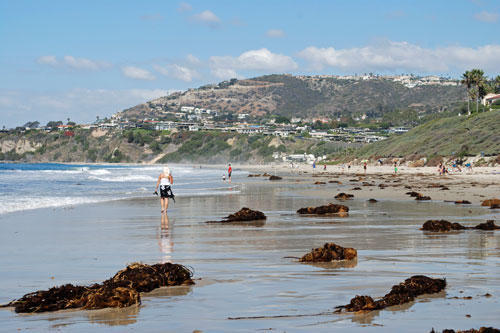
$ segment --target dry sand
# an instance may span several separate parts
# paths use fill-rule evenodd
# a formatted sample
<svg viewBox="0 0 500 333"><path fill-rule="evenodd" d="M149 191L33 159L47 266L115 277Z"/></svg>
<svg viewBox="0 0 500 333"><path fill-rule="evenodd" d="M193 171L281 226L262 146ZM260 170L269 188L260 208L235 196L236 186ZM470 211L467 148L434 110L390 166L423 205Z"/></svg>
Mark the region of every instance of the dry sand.
<svg viewBox="0 0 500 333"><path fill-rule="evenodd" d="M482 167L474 168L472 172L453 172L444 176L439 174L436 167L413 167L399 166L396 175L392 166L368 166L366 176L362 166L358 165L353 166L349 169L345 167L328 165L325 172L322 165L317 165L314 170L311 165L299 164L297 169L291 169L289 165L242 165L237 167L247 170L254 174L261 174L265 173L283 177L283 182L325 182L326 186L317 184L317 188L306 190L301 194L305 195L324 196L333 196L340 191L336 186L335 192L328 187L329 181L340 181L343 185L340 189L344 192L354 194L356 198L399 200L415 200L404 193L411 191L419 192L435 201L450 201L467 200L474 204L478 204L488 198L500 198L500 167ZM449 189L443 191L443 186Z"/></svg>

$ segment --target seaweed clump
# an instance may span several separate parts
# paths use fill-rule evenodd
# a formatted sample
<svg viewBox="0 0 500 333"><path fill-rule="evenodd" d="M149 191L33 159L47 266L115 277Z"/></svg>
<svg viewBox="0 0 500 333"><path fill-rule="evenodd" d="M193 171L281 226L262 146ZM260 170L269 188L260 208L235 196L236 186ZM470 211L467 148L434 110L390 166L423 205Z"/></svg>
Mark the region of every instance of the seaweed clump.
<svg viewBox="0 0 500 333"><path fill-rule="evenodd" d="M494 198L493 199L489 199L485 200L481 203L481 206L488 206L493 207L491 206L498 207L500 206L500 199Z"/></svg>
<svg viewBox="0 0 500 333"><path fill-rule="evenodd" d="M495 328L491 327L482 327L478 329L460 330L456 331L452 329L445 329L441 332L444 333L500 333L500 329ZM430 333L437 333L433 328Z"/></svg>
<svg viewBox="0 0 500 333"><path fill-rule="evenodd" d="M446 279L436 279L421 275L415 275L401 283L392 287L390 292L380 299L375 301L371 296L357 296L351 299L350 303L346 305L337 307L339 313L343 309L349 312L368 311L383 309L390 306L403 304L414 300L418 296L426 294L430 294L437 293L445 289L446 285Z"/></svg>
<svg viewBox="0 0 500 333"><path fill-rule="evenodd" d="M340 200L345 200L350 199L354 197L354 195L341 192L342 193L337 194L335 197L335 199Z"/></svg>
<svg viewBox="0 0 500 333"><path fill-rule="evenodd" d="M453 230L470 230L470 229L491 231L494 230L499 230L500 226L496 225L494 220L488 220L484 223L481 223L475 226L471 227L466 227L457 222L453 223L449 222L445 220L428 220L422 226L421 230L425 231L440 232L447 232Z"/></svg>
<svg viewBox="0 0 500 333"><path fill-rule="evenodd" d="M453 230L463 230L467 228L458 223L452 223L448 221L444 220L427 220L423 225L421 229L422 230L426 231L441 232L447 232Z"/></svg>
<svg viewBox="0 0 500 333"><path fill-rule="evenodd" d="M100 309L110 307L124 307L141 303L139 292L147 292L163 286L186 285L194 284L192 278L192 272L182 265L169 263L150 265L134 263L120 271L113 277L100 284L95 284L88 286L76 286L68 284L27 294L20 298L9 303L4 307L13 307L17 313L35 313L77 308L88 309Z"/></svg>
<svg viewBox="0 0 500 333"><path fill-rule="evenodd" d="M205 223L215 223L236 222L241 222L259 220L266 220L267 218L265 214L259 211L250 209L244 206L241 210L233 214L231 214L222 220L220 221L208 221Z"/></svg>
<svg viewBox="0 0 500 333"><path fill-rule="evenodd" d="M319 248L312 249L312 251L306 254L298 260L301 262L329 262L337 260L351 260L357 258L357 253L356 249L339 246L334 243L325 243L323 247Z"/></svg>
<svg viewBox="0 0 500 333"><path fill-rule="evenodd" d="M301 208L296 212L299 214L312 214L323 215L327 214L346 213L350 210L347 206L330 203L331 204L314 207L309 207Z"/></svg>

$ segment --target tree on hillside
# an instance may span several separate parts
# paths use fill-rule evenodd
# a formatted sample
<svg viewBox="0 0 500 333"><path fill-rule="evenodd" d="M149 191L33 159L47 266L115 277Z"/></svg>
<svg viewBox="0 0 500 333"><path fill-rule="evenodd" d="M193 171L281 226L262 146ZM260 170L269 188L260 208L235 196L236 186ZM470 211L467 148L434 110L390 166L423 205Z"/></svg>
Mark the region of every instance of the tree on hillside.
<svg viewBox="0 0 500 333"><path fill-rule="evenodd" d="M493 81L493 89L495 93L500 94L500 75L497 75Z"/></svg>
<svg viewBox="0 0 500 333"><path fill-rule="evenodd" d="M472 76L470 71L466 71L462 76L462 78L461 83L465 85L467 89L468 98L467 103L468 109L468 113L470 116L470 101L472 93L471 91L472 83Z"/></svg>
<svg viewBox="0 0 500 333"><path fill-rule="evenodd" d="M479 69L473 69L471 70L471 74L472 84L475 86L476 90L476 111L479 111L479 99L480 99L486 95L486 89L485 85L486 83L486 79L484 75L484 71Z"/></svg>

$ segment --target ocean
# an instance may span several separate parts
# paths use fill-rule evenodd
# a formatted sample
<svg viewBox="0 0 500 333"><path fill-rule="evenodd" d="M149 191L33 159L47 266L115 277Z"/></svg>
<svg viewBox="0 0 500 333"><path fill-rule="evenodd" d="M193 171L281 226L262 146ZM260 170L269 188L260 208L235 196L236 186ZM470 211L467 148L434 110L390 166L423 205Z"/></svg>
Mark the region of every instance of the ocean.
<svg viewBox="0 0 500 333"><path fill-rule="evenodd" d="M141 166L133 165L96 165L45 163L27 164L0 163L0 214L33 209L52 207L72 207L76 205L134 198L152 197L158 176L162 171L162 165ZM173 191L176 197L195 196L207 196L233 194L238 191L235 185L222 181L222 175L227 173L227 169L207 167L180 165L169 165L174 178ZM232 178L247 175L246 171L235 170Z"/></svg>

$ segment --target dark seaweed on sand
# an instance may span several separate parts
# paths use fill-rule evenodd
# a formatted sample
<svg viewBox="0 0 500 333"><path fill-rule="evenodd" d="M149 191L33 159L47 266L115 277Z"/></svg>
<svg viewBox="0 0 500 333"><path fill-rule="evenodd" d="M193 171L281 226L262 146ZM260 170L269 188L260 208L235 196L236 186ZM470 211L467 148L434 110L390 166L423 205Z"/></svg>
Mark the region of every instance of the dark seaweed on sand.
<svg viewBox="0 0 500 333"><path fill-rule="evenodd" d="M348 248L340 246L334 243L326 243L322 246L324 247L312 249L310 253L305 254L302 258L299 259L300 262L330 262L336 260L351 260L357 258L357 251L353 248Z"/></svg>
<svg viewBox="0 0 500 333"><path fill-rule="evenodd" d="M418 296L426 294L430 294L437 293L445 289L446 285L446 279L436 279L421 275L417 275L411 277L398 285L394 285L391 289L391 291L382 298L376 301L371 296L357 296L351 299L350 303L346 305L337 307L339 313L343 309L349 312L366 311L379 310L390 306L403 304L414 300Z"/></svg>
<svg viewBox="0 0 500 333"><path fill-rule="evenodd" d="M469 230L473 229L478 230L487 230L485 231L499 230L500 227L496 225L494 220L488 220L484 223L479 224L473 227L466 227L457 222L453 223L445 220L428 220L422 226L421 230L425 231L440 232L447 232L453 230Z"/></svg>
<svg viewBox="0 0 500 333"><path fill-rule="evenodd" d="M88 286L76 286L68 284L27 294L5 306L14 307L17 313L32 313L52 311L75 308L92 309L98 309L110 307L124 307L140 303L140 297L139 292L147 292L163 286L186 285L194 284L191 271L182 265L169 263L150 265L134 263L120 271L113 277L100 284L95 284Z"/></svg>
<svg viewBox="0 0 500 333"><path fill-rule="evenodd" d="M231 214L224 219L220 221L208 221L205 223L216 223L237 222L242 222L260 220L266 220L267 218L264 213L263 213L259 211L250 209L244 206L241 210L233 214Z"/></svg>
<svg viewBox="0 0 500 333"><path fill-rule="evenodd" d="M309 207L301 208L296 212L299 214L313 214L322 215L327 214L346 213L350 210L347 206L330 203L331 204L314 207Z"/></svg>
<svg viewBox="0 0 500 333"><path fill-rule="evenodd" d="M441 332L444 333L500 333L500 329L495 328L491 327L482 327L478 329L460 330L458 330L456 331L452 329L445 329ZM438 333L433 329L429 332L432 333Z"/></svg>

